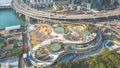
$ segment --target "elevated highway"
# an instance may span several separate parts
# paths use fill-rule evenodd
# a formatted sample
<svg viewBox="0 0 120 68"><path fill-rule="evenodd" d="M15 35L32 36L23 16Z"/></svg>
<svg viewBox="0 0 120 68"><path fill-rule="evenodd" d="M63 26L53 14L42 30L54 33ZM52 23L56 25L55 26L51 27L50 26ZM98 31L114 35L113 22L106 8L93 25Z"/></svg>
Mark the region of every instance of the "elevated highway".
<svg viewBox="0 0 120 68"><path fill-rule="evenodd" d="M116 16L120 16L120 9L113 10L109 11L106 13L102 13L101 15L89 14L85 14L71 15L59 14L49 13L39 10L32 8L24 3L23 0L13 0L12 3L12 8L18 12L30 17L40 20L50 19L54 20L67 21L75 21L80 20L93 19L102 18L106 18Z"/></svg>

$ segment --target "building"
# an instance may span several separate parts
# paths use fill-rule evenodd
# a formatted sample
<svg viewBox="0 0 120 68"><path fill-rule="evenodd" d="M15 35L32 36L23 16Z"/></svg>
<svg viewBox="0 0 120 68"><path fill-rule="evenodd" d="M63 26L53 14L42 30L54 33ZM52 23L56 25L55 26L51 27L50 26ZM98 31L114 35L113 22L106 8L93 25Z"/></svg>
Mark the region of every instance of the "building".
<svg viewBox="0 0 120 68"><path fill-rule="evenodd" d="M108 6L113 5L113 6L117 4L120 4L120 0L71 0L75 2L73 3L76 4L80 5L84 7L91 8L99 8L103 6Z"/></svg>
<svg viewBox="0 0 120 68"><path fill-rule="evenodd" d="M88 8L88 9L93 8L99 8L103 6L108 6L113 5L120 4L120 0L29 0L29 4L33 7L38 8L50 7L55 4L59 5L63 4L61 5L65 5L66 3L66 5L71 4L75 4Z"/></svg>
<svg viewBox="0 0 120 68"><path fill-rule="evenodd" d="M120 0L118 0L119 5L120 4Z"/></svg>
<svg viewBox="0 0 120 68"><path fill-rule="evenodd" d="M37 8L48 7L52 5L53 4L53 0L29 0L29 4L33 7Z"/></svg>

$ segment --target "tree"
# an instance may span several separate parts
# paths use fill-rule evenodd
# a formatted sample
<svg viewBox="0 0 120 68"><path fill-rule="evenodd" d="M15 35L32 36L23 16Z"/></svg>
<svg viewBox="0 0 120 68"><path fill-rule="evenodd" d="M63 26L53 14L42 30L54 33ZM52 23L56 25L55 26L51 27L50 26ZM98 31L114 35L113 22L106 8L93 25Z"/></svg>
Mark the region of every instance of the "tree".
<svg viewBox="0 0 120 68"><path fill-rule="evenodd" d="M67 62L57 64L55 68L120 68L120 60L119 62L120 58L120 54L119 54L114 51L110 51L106 48L102 49L100 53L98 53L100 54L92 57L87 58L87 60L81 59L83 60L75 60L72 62L67 61Z"/></svg>
<svg viewBox="0 0 120 68"><path fill-rule="evenodd" d="M99 64L100 68L106 68L106 66L102 63Z"/></svg>

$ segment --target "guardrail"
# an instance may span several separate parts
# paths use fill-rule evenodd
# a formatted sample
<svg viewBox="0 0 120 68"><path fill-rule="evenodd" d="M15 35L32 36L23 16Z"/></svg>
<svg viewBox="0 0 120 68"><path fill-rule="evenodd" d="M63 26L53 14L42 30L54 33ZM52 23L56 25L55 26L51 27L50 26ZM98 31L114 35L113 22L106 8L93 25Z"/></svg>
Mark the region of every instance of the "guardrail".
<svg viewBox="0 0 120 68"><path fill-rule="evenodd" d="M50 16L51 14L54 15L53 13L48 13L38 10L34 10L36 9L30 8L28 5L27 7L25 3L22 2L24 1L18 0L13 0L12 3L12 5L13 9L14 9L18 12L23 13L23 14L36 19L41 20L49 19L53 20L66 21L76 21L82 19L80 20L94 19L92 20L100 18L106 18L116 16L120 16L120 13L118 11L120 10L116 10L117 12L112 11L111 13L110 11L108 15L108 13L104 13L104 14L99 16L95 16L91 14L92 15L87 15L78 17L74 16L67 16L69 17L66 16L65 18L57 16L58 15L52 16ZM38 12L38 14L34 13L37 12ZM21 2L22 4L23 5L20 4Z"/></svg>

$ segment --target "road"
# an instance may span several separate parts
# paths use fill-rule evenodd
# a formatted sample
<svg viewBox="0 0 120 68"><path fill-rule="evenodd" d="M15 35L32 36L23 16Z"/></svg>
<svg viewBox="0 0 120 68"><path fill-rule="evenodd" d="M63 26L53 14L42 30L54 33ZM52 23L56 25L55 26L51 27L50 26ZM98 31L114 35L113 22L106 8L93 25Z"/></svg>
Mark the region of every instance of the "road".
<svg viewBox="0 0 120 68"><path fill-rule="evenodd" d="M26 26L22 26L22 30L25 30L25 31L22 31L23 46L22 45L23 48L21 49L23 49L21 54L19 54L19 59L18 63L19 61L18 68L25 68L25 66L23 58L23 54L29 52L26 50L29 50L25 47L27 47L27 33L25 32L26 30L28 28Z"/></svg>
<svg viewBox="0 0 120 68"><path fill-rule="evenodd" d="M120 34L119 36L120 30L120 24L117 24L120 23L119 21L118 23L113 22L115 23L111 22L112 23L106 22L102 22L104 23L102 23L93 24L97 26L97 27L102 26L109 29L113 31L114 32L110 32L117 38L120 39Z"/></svg>
<svg viewBox="0 0 120 68"><path fill-rule="evenodd" d="M42 20L46 19L59 20L63 20L61 21L66 20L72 20L85 19L89 19L94 18L92 19L99 18L106 18L104 17L108 18L107 17L115 16L119 16L120 14L120 10L118 9L110 11L106 12L108 13L104 13L101 15L87 14L70 15L67 15L67 16L64 14L59 14L49 13L39 10L32 8L27 5L22 1L24 0L13 0L12 3L12 8L18 12L19 12L27 16L37 19L41 20L42 18Z"/></svg>

